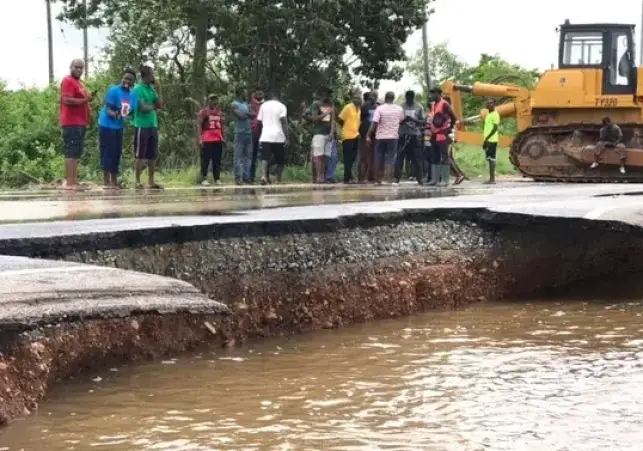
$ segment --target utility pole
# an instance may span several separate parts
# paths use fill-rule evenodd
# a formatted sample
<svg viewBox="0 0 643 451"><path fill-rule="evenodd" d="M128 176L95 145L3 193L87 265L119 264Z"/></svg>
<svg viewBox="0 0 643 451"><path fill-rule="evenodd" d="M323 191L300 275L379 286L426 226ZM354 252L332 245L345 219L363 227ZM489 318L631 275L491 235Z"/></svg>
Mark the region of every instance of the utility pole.
<svg viewBox="0 0 643 451"><path fill-rule="evenodd" d="M51 86L54 82L54 67L53 44L53 31L51 9L51 0L45 0L46 5L47 23L48 54L49 83Z"/></svg>
<svg viewBox="0 0 643 451"><path fill-rule="evenodd" d="M425 5L425 21L422 30L423 56L423 65L427 94L428 99L428 92L431 88L431 80L429 68L429 53L428 30L428 20L429 16L428 11L428 0Z"/></svg>
<svg viewBox="0 0 643 451"><path fill-rule="evenodd" d="M84 61L85 67L84 76L86 80L89 75L89 61L88 38L87 14L87 0L83 0L84 11L83 32L83 43Z"/></svg>

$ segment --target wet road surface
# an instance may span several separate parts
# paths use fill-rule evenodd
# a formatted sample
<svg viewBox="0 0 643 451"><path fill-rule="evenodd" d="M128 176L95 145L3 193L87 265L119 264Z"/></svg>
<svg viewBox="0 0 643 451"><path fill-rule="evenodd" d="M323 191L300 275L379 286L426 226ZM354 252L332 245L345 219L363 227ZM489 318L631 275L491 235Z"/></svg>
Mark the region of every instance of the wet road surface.
<svg viewBox="0 0 643 451"><path fill-rule="evenodd" d="M562 450L640 450L643 433L643 306L640 287L637 293L608 302L582 296L583 300L550 301L480 305L461 312L436 313L404 320L379 322L294 338L253 344L241 349L219 350L137 367L121 367L56 387L35 417L16 423L0 434L0 450L170 450L181 451L232 450Z"/></svg>
<svg viewBox="0 0 643 451"><path fill-rule="evenodd" d="M124 190L115 192L105 191L95 191L83 193L45 192L0 193L0 223L61 220L79 220L109 218L172 215L219 215L236 211L280 207L429 198L489 192L488 188L478 183L470 183L457 187L441 188L419 187L413 183L404 183L399 186L347 185L334 185L319 187L312 185L280 185L272 187L242 187L230 186L211 188L185 189L169 189L161 192ZM507 182L507 186L513 186L517 184Z"/></svg>

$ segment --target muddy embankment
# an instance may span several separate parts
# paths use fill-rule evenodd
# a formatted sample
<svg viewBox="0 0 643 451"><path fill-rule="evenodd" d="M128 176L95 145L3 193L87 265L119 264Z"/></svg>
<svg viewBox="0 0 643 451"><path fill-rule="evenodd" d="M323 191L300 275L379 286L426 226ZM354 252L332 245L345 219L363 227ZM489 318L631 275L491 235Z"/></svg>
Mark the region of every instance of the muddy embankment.
<svg viewBox="0 0 643 451"><path fill-rule="evenodd" d="M412 213L332 220L245 225L203 226L42 239L34 239L0 242L0 253L54 259L121 268L177 278L195 285L210 298L230 306L229 314L205 314L177 313L161 315L148 312L123 317L68 318L0 333L0 424L34 411L52 383L102 365L161 357L207 345L229 347L249 339L294 334L377 319L397 317L439 309L455 309L477 302L533 296L540 291L584 280L636 271L643 267L643 235L636 229L602 222L518 217L490 218L482 212Z"/></svg>

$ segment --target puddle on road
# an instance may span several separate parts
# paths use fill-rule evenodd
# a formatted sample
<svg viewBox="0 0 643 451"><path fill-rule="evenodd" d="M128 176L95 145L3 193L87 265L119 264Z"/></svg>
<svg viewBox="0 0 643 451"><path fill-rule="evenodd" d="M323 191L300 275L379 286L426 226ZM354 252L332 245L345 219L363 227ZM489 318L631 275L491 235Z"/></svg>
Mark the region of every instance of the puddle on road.
<svg viewBox="0 0 643 451"><path fill-rule="evenodd" d="M23 198L19 200L5 200L10 198L0 198L0 224L37 221L78 220L150 216L187 215L204 216L221 215L243 210L297 206L360 202L383 201L456 196L464 193L451 188L444 189L420 188L415 186L394 188L385 186L374 188L301 189L297 190L253 187L232 190L228 189L170 190L160 193L138 193L131 191L105 196L65 196L57 198L27 200Z"/></svg>

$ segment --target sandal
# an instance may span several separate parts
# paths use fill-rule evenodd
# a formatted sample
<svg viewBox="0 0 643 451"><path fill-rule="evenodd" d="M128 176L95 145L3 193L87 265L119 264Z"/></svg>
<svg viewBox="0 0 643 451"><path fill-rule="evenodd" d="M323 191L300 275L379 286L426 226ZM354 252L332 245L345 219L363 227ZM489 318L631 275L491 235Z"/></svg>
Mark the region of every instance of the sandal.
<svg viewBox="0 0 643 451"><path fill-rule="evenodd" d="M149 189L156 190L163 190L164 188L164 187L156 183L149 185Z"/></svg>

